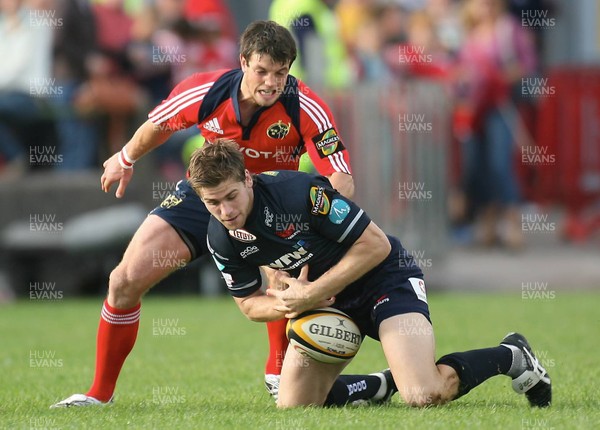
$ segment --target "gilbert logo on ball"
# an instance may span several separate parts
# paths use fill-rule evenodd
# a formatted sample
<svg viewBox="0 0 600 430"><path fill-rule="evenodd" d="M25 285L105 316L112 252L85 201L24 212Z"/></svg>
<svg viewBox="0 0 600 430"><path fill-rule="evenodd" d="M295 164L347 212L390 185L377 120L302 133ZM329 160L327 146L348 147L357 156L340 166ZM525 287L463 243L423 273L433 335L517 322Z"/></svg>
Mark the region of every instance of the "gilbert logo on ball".
<svg viewBox="0 0 600 430"><path fill-rule="evenodd" d="M290 344L301 354L323 363L340 363L354 357L359 350L362 340L362 336L358 327L348 315L334 308L322 308L304 312L296 318L288 320L286 331Z"/></svg>

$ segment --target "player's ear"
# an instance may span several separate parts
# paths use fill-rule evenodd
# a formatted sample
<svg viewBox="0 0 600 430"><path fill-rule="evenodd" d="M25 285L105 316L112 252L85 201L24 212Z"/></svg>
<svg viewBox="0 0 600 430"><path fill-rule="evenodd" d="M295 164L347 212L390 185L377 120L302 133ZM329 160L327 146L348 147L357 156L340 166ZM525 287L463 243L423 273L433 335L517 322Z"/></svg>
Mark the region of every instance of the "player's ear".
<svg viewBox="0 0 600 430"><path fill-rule="evenodd" d="M241 69L245 72L248 65L246 60L242 54L239 55L240 66L241 64Z"/></svg>
<svg viewBox="0 0 600 430"><path fill-rule="evenodd" d="M252 176L248 170L246 168L245 173L245 186L248 188L252 188L253 186L253 180Z"/></svg>

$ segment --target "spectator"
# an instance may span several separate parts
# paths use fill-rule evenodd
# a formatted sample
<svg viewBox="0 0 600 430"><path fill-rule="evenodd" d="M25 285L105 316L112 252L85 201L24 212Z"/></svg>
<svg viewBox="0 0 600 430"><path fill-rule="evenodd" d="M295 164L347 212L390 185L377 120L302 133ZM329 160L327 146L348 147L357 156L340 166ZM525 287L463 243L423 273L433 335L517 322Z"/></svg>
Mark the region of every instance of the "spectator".
<svg viewBox="0 0 600 430"><path fill-rule="evenodd" d="M97 53L88 60L90 75L89 80L79 90L74 100L74 105L81 115L93 115L106 121L106 140L109 146L104 150L111 151L115 146L120 146L128 131L129 122L137 112L148 104L146 94L133 78L131 69L127 61L126 48L131 40L131 32L134 21L123 10L122 0L106 0L93 6L93 12L96 23Z"/></svg>
<svg viewBox="0 0 600 430"><path fill-rule="evenodd" d="M154 0L150 5L156 8L159 19L159 28L170 28L177 22L185 18L185 11L188 1L184 0Z"/></svg>
<svg viewBox="0 0 600 430"><path fill-rule="evenodd" d="M450 55L455 55L459 50L463 40L463 29L460 16L459 0L428 0L424 11L429 16L433 23L435 30L437 39L442 48Z"/></svg>
<svg viewBox="0 0 600 430"><path fill-rule="evenodd" d="M165 27L165 21L161 19L160 11L156 5L148 5L134 15L131 32L131 39L126 47L126 58L132 69L132 75L137 82L148 91L151 105L157 104L170 93L172 71L170 61L163 61L169 57L169 53L176 50L179 39Z"/></svg>
<svg viewBox="0 0 600 430"><path fill-rule="evenodd" d="M376 8L374 13L381 36L381 50L384 60L388 65L391 70L397 69L399 56L398 47L401 44L406 43L407 37L407 23L409 15L404 9L397 4L393 3L389 3Z"/></svg>
<svg viewBox="0 0 600 430"><path fill-rule="evenodd" d="M540 23L535 17L547 17L552 20L557 13L558 6L554 0L507 0L508 6L508 10L521 24L525 19L525 25L532 30L535 42L537 52L544 52L544 33L547 29L544 25L540 25Z"/></svg>
<svg viewBox="0 0 600 430"><path fill-rule="evenodd" d="M25 170L29 142L25 134L46 117L45 101L48 88L51 84L51 50L52 32L49 23L36 20L36 9L27 8L23 0L0 0L0 56L2 63L0 70L0 175L18 175Z"/></svg>
<svg viewBox="0 0 600 430"><path fill-rule="evenodd" d="M196 2L180 0L159 0L156 4L157 14L161 19L153 36L153 47L159 51L158 62L169 67L171 76L171 82L178 82L195 73L238 67L238 53L236 41L231 35L234 31L230 12L222 2L218 0L203 2ZM158 148L155 155L162 175L166 180L179 180L182 169L182 152L186 141L196 138L200 131L195 127L177 132Z"/></svg>
<svg viewBox="0 0 600 430"><path fill-rule="evenodd" d="M126 45L131 41L131 31L133 23L132 18L123 10L123 0L104 0L93 5L93 10L97 25L97 35L99 48L107 55L114 57L116 61L120 60Z"/></svg>
<svg viewBox="0 0 600 430"><path fill-rule="evenodd" d="M185 0L184 14L187 19L192 22L199 20L210 19L217 23L220 30L221 35L225 38L235 43L239 35L235 23L233 16L225 0L205 0L201 1L193 0Z"/></svg>
<svg viewBox="0 0 600 430"><path fill-rule="evenodd" d="M183 19L175 25L174 30L180 39L182 56L180 61L173 62L173 79L178 82L195 73L199 73L217 69L236 67L238 63L237 54L237 45L234 41L226 37L218 20L211 14L204 17L199 16L191 20Z"/></svg>
<svg viewBox="0 0 600 430"><path fill-rule="evenodd" d="M377 0L339 0L335 8L335 11L339 21L339 29L340 36L346 45L352 50L357 39L357 33L359 28L371 20L377 7Z"/></svg>
<svg viewBox="0 0 600 430"><path fill-rule="evenodd" d="M454 63L452 57L448 51L440 42L433 19L424 11L415 11L410 15L407 25L407 38L406 43L399 44L398 68L410 76L443 80L448 78Z"/></svg>
<svg viewBox="0 0 600 430"><path fill-rule="evenodd" d="M381 53L383 45L383 36L376 15L376 9L371 0L352 0L348 2L340 2L337 13L342 17L344 40L355 62L357 80L368 82L383 82L391 77L390 73Z"/></svg>
<svg viewBox="0 0 600 430"><path fill-rule="evenodd" d="M334 89L348 88L354 79L352 66L345 46L339 31L339 23L333 9L337 0L296 0L291 8L288 0L273 0L270 7L269 14L270 19L289 29L297 41L298 48L298 57L292 67L290 73L309 84Z"/></svg>
<svg viewBox="0 0 600 430"><path fill-rule="evenodd" d="M470 127L464 134L464 175L466 196L477 218L477 240L486 247L499 241L511 248L519 248L523 243L523 234L520 227L520 215L518 207L520 195L514 168L513 157L516 114L511 97L511 88L520 83L521 78L535 70L536 56L531 36L507 13L503 0L468 0L465 4L465 17L466 39L460 53L460 69L458 85L461 109L470 113ZM505 228L502 233L498 228L501 224Z"/></svg>
<svg viewBox="0 0 600 430"><path fill-rule="evenodd" d="M54 62L54 76L56 80L56 84L61 90L57 96L51 99L53 105L59 148L59 152L63 157L63 162L57 167L67 170L84 169L94 167L97 163L99 142L98 125L94 118L88 115L82 115L73 105L76 96L89 77L88 66L91 56L96 49L96 39L94 15L88 2L84 0L57 0L57 16L62 17L61 26L55 29L53 50Z"/></svg>

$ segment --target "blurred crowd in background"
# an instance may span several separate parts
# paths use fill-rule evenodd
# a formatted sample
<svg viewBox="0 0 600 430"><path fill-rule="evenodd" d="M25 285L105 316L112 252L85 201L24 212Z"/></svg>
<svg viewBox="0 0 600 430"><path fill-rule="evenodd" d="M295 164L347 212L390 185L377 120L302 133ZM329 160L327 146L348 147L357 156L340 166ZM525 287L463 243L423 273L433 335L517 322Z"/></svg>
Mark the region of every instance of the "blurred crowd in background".
<svg viewBox="0 0 600 430"><path fill-rule="evenodd" d="M1 174L17 174L28 167L28 148L30 143L45 144L44 139L50 139L64 159L55 168L69 170L96 168L106 157L121 148L129 137L131 121L139 121L139 115L166 98L174 84L193 73L237 66L237 30L226 5L220 1L158 0L152 3L109 0L94 2L83 0L1 0L0 5L0 51L4 65L0 71L0 142Z"/></svg>
<svg viewBox="0 0 600 430"><path fill-rule="evenodd" d="M523 77L539 76L545 68L542 60L544 24L524 25L523 17L553 17L555 5L549 0L272 0L266 19L273 19L290 28L298 42L300 54L291 72L313 86L331 91L351 90L357 84L374 82L380 85L399 80L426 79L443 86L452 105L451 133L454 150L450 182L455 184L449 204L449 214L459 232L461 224L478 220L477 242L489 245L500 239L509 247L519 248L524 242L517 205L522 199L513 154L518 135L526 134L535 119L535 102L522 96ZM31 145L54 147L63 159L51 169L73 170L97 169L104 160L123 146L149 110L167 96L176 83L193 73L239 66L237 38L247 23L237 23L227 0L0 0L0 179L19 177L32 168L28 160ZM199 132L194 128L177 134L154 153L162 176L176 181L183 173L182 147ZM498 238L497 222L504 224L504 234Z"/></svg>

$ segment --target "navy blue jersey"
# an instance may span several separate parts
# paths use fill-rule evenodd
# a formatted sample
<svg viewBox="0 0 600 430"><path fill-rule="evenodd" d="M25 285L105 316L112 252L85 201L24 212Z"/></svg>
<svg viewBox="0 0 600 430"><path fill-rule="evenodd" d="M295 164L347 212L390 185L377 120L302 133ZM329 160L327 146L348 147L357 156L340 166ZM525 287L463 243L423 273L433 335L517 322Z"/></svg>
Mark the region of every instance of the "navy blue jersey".
<svg viewBox="0 0 600 430"><path fill-rule="evenodd" d="M253 207L243 229L229 230L212 216L208 228L208 247L227 284L230 293L236 297L246 297L262 287L259 266L266 266L288 272L296 278L304 265L309 264L309 281L319 277L339 261L367 227L371 221L367 214L355 204L333 189L325 177L290 171L273 171L255 176ZM359 279L348 286L337 297L337 303L354 300L363 294L366 280L374 277L383 266L392 264L396 267L401 266L398 259L404 259L408 277L422 273L410 256L404 251L396 238L388 237L392 246L392 250L386 260Z"/></svg>

